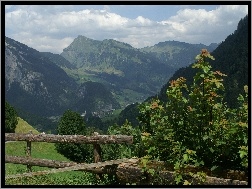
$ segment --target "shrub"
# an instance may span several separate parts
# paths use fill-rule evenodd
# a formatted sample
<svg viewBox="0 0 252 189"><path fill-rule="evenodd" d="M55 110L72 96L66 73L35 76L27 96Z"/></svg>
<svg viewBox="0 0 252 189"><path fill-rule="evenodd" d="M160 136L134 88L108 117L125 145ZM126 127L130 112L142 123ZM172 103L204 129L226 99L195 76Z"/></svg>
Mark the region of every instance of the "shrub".
<svg viewBox="0 0 252 189"><path fill-rule="evenodd" d="M145 146L145 157L151 159L162 160L174 165L176 169L185 167L189 164L196 166L200 166L204 165L212 170L217 168L234 169L242 169L247 166L248 115L247 93L244 98L241 94L238 98L241 105L238 109L229 109L223 99L222 95L224 91L223 76L227 76L219 71L212 71L211 66L206 59L214 59L205 48L201 53L195 57L197 61L192 65L192 68L198 69L191 86L187 86L185 78L181 77L176 80L171 81L167 93L167 103L161 103L158 99L154 99L150 102L144 103L139 106L140 110L140 126L142 129L142 140ZM193 152L193 155L188 156L189 152ZM178 184L181 179L177 179Z"/></svg>
<svg viewBox="0 0 252 189"><path fill-rule="evenodd" d="M17 117L17 113L15 109L7 102L5 100L5 133L14 133L15 131L15 129L18 123Z"/></svg>
<svg viewBox="0 0 252 189"><path fill-rule="evenodd" d="M86 130L84 121L80 114L72 111L71 110L67 110L63 115L60 120L57 129L59 135L86 135ZM55 145L58 152L63 155L67 158L72 161L79 162L90 162L92 158L92 146L91 146L87 144L83 144L63 143L56 143Z"/></svg>

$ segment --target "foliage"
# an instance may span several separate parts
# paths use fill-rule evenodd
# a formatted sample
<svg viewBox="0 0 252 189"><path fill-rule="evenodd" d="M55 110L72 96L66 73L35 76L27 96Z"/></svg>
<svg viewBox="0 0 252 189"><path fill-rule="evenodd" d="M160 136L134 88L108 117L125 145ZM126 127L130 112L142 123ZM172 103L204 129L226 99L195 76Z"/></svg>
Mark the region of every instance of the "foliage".
<svg viewBox="0 0 252 189"><path fill-rule="evenodd" d="M57 129L59 135L86 135L86 129L84 121L80 114L72 111L71 110L67 110L63 115L60 120ZM55 145L58 152L68 158L69 160L77 162L90 162L91 160L91 155L92 149L90 145L86 144L78 144L68 143L70 144L64 143L56 143Z"/></svg>
<svg viewBox="0 0 252 189"><path fill-rule="evenodd" d="M141 143L141 137L140 139L141 134L140 129L137 127L132 127L130 121L129 123L127 119L124 124L121 126L116 125L112 126L109 127L107 133L109 135L124 135L133 136L133 144L110 144L103 147L104 155L103 154L104 159L108 160L124 158L130 158L134 156L136 156L138 157L141 150L141 146L140 141Z"/></svg>
<svg viewBox="0 0 252 189"><path fill-rule="evenodd" d="M141 134L140 129L137 127L132 127L130 122L126 120L124 124L122 126L114 125L109 127L107 131L107 135L124 135L133 136L133 144L111 144L101 145L102 151L102 159L103 161L119 159L124 158L129 158L139 156L139 152L141 151L141 145L140 147L141 137L140 139ZM101 181L107 184L120 184L116 177L112 175L108 175Z"/></svg>
<svg viewBox="0 0 252 189"><path fill-rule="evenodd" d="M32 177L27 177L12 179L8 179L5 181L5 185L94 185L95 181L95 179L92 173L85 172L81 171L71 171L69 172L57 173L45 175L41 175Z"/></svg>
<svg viewBox="0 0 252 189"><path fill-rule="evenodd" d="M181 183L183 178L180 170L190 164L198 167L203 165L212 170L216 168L246 170L242 166L247 166L247 148L248 135L247 96L239 95L240 107L237 109L229 109L223 99L224 86L222 77L227 76L219 71L212 71L208 59L214 59L206 49L202 49L202 53L195 57L197 61L191 67L198 70L193 79L193 85L187 86L185 78L181 77L176 80L172 80L167 91L167 101L164 103L157 99L153 99L150 103L147 102L140 105L140 115L139 117L142 134L142 140L144 144L145 156L150 159L162 160L174 165L174 169L180 172L176 178L176 184Z"/></svg>
<svg viewBox="0 0 252 189"><path fill-rule="evenodd" d="M14 133L15 131L15 129L18 123L17 117L17 113L16 111L9 103L5 101L5 133Z"/></svg>

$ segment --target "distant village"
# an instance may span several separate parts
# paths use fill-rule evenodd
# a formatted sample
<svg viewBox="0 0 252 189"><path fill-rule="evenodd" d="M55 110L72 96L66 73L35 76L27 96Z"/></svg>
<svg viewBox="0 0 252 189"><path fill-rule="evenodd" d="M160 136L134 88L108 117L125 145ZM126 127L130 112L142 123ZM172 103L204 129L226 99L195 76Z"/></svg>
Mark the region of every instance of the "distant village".
<svg viewBox="0 0 252 189"><path fill-rule="evenodd" d="M112 108L112 104L109 104L102 107L100 106L96 109L98 109L98 111L94 111L90 112L92 116L101 118L108 115L112 115L114 110L116 109ZM81 113L81 116L84 117L87 115L87 111L85 109L85 112Z"/></svg>

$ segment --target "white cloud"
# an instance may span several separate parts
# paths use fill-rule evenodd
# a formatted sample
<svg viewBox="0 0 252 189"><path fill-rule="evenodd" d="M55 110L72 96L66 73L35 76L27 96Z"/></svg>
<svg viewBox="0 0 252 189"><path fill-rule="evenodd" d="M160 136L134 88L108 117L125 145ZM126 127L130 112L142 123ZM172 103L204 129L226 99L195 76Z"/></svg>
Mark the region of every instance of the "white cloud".
<svg viewBox="0 0 252 189"><path fill-rule="evenodd" d="M203 9L188 9L188 8L178 11L176 16L172 16L167 20L160 23L164 25L170 26L174 29L174 33L180 34L175 36L179 41L184 41L192 43L199 43L199 42L203 43L208 44L212 42L220 42L226 38L230 34L235 30L240 19L244 17L248 12L248 6L221 6L216 9L211 11L207 11Z"/></svg>
<svg viewBox="0 0 252 189"><path fill-rule="evenodd" d="M240 19L244 17L248 12L248 6L219 6L218 8L208 11L204 9L195 9L187 6L178 11L176 15L160 22L155 21L140 15L134 19L126 18L112 12L109 6L105 5L100 9L84 9L80 6L46 6L28 6L6 7L7 12L5 16L6 26L6 32L7 36L12 38L36 49L40 51L48 51L56 53L61 53L79 34L90 38L99 40L108 39L115 39L130 44L134 47L141 48L139 47L150 46L162 41L175 40L192 43L200 43L209 44L213 42L220 42L235 30Z"/></svg>

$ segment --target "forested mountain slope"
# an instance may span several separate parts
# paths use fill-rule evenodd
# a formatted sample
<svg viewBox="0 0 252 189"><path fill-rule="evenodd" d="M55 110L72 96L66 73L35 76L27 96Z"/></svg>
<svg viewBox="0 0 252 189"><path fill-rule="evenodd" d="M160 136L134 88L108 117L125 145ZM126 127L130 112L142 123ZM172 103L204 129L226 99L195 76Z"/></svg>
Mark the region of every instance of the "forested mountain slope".
<svg viewBox="0 0 252 189"><path fill-rule="evenodd" d="M237 105L235 104L238 94L242 94L244 85L248 85L248 75L250 64L248 55L249 43L248 33L250 33L248 23L248 15L238 22L237 30L234 31L234 33L228 36L211 54L215 57L215 60L211 60L210 63L213 70L217 70L227 75L224 80L225 92L225 99L230 107L234 107ZM193 76L197 72L189 66L184 68L180 68L168 81L174 80L180 77L185 77L188 83L192 83ZM166 90L169 85L169 81L166 85L164 85L159 94L159 98L163 100L166 99Z"/></svg>

